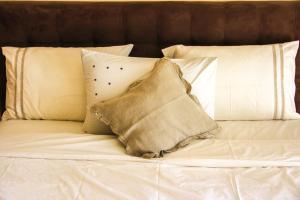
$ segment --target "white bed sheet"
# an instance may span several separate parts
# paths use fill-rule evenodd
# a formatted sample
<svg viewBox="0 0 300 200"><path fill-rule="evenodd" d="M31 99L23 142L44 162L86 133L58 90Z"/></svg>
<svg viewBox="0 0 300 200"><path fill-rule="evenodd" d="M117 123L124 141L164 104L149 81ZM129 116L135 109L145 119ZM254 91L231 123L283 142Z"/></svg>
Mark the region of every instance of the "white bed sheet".
<svg viewBox="0 0 300 200"><path fill-rule="evenodd" d="M5 121L0 123L0 199L214 199L300 199L300 120L286 121L267 121L219 122L223 130L217 135L216 139L198 141L174 153L168 154L163 158L147 160L126 155L122 146L117 140L115 136L86 134L82 132L82 123L76 122L44 121Z"/></svg>

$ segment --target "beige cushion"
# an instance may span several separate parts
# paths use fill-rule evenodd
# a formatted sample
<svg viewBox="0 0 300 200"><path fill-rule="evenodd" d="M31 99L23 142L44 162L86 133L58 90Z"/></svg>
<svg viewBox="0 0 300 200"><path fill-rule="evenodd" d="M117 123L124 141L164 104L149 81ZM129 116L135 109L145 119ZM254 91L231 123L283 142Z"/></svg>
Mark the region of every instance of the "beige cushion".
<svg viewBox="0 0 300 200"><path fill-rule="evenodd" d="M85 117L86 107L86 99L82 66L81 55L81 48L60 48L38 47L23 48L9 47L3 47L2 49L6 59L7 88L6 92L6 110L3 116L3 120L10 119L40 119L63 120L70 120L83 121ZM133 45L126 45L122 46L89 48L92 50L127 56L131 51Z"/></svg>
<svg viewBox="0 0 300 200"><path fill-rule="evenodd" d="M129 85L136 81L152 70L155 64L160 59L156 58L126 57L108 54L86 50L82 50L82 59L83 63L86 89L87 103L87 111L83 129L88 133L99 134L111 134L110 129L104 124L99 122L94 114L89 111L91 106L97 102L107 100L120 95L126 91ZM214 112L214 93L210 92L214 90L215 84L215 77L217 66L217 58L194 58L192 59L172 59L172 61L178 64L183 72L183 77L192 84L192 89L191 93L197 97L201 103L205 111L212 117Z"/></svg>
<svg viewBox="0 0 300 200"><path fill-rule="evenodd" d="M163 50L165 56L172 58L190 58L211 56L218 57L218 67L216 75L215 108L215 120L260 120L283 119L299 119L300 115L296 112L294 99L295 95L295 60L299 44L299 40L280 44L260 45L236 46L190 46L178 45L167 48Z"/></svg>
<svg viewBox="0 0 300 200"><path fill-rule="evenodd" d="M182 74L178 65L166 59L160 59L156 64L151 74L143 80L133 83L125 94L96 104L90 109L96 113L97 117L111 127L112 131L118 135L120 140L126 147L127 153L135 156L152 157L160 157L166 152L170 152L188 144L194 139L207 138L213 135L212 131L217 130L218 126L205 112L196 100L196 97L190 95L191 85L182 78Z"/></svg>

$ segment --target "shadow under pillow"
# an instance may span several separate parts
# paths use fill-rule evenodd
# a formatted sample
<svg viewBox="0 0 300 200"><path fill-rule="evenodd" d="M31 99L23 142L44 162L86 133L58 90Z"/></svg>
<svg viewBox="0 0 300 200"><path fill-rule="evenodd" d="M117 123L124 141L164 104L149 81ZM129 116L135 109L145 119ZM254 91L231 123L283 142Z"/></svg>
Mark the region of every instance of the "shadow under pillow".
<svg viewBox="0 0 300 200"><path fill-rule="evenodd" d="M112 131L119 136L119 140L125 145L127 153L136 156L142 156L146 158L162 157L164 153L172 152L196 139L204 139L212 137L218 129L217 123L208 116L201 106L196 98L190 94L191 88L190 84L182 78L182 73L178 65L165 58L163 58L156 63L154 68L146 79L132 84L124 94L106 101L100 102L91 107L91 111L95 113L100 120L111 127Z"/></svg>

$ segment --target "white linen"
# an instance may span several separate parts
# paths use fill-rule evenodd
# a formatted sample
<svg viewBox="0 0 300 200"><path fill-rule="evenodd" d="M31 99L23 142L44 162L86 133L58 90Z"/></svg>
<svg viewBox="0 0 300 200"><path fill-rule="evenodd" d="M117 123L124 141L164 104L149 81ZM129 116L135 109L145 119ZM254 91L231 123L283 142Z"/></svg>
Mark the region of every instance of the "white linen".
<svg viewBox="0 0 300 200"><path fill-rule="evenodd" d="M36 121L5 121L0 123L0 199L24 199L24 195L29 199L217 199L300 199L300 120L279 122L275 121L218 122L223 128L215 140L208 140L198 141L174 153L168 154L163 158L149 160L133 157L126 155L123 147L113 135L94 135L82 133L81 129L82 123L76 122Z"/></svg>
<svg viewBox="0 0 300 200"><path fill-rule="evenodd" d="M207 57L207 56L218 57L218 65L216 78L215 99L215 120L259 120L282 119L299 119L300 115L296 112L294 99L295 95L295 60L299 44L299 40L280 44L260 45L224 46L190 46L178 45L172 46L163 50L164 55L171 58L184 58Z"/></svg>
<svg viewBox="0 0 300 200"><path fill-rule="evenodd" d="M6 58L6 74L7 78L6 101L6 110L3 115L3 120L12 119L29 119L70 120L83 121L85 116L86 108L86 100L83 73L81 57L81 48L43 47L30 47L26 48L8 47L3 47L2 50ZM88 48L95 51L99 51L114 54L128 56L133 48L132 44L127 45L104 47L94 47Z"/></svg>
<svg viewBox="0 0 300 200"><path fill-rule="evenodd" d="M95 114L90 112L90 107L94 104L100 101L104 101L120 95L126 91L130 85L148 74L153 68L155 64L159 59L155 58L129 57L108 54L87 50L82 50L82 59L85 79L87 102L87 110L84 125L84 130L88 133L106 134L111 132L107 126L96 118ZM172 59L171 61L179 65L183 73L183 77L192 84L192 89L191 94L195 95L199 100L204 110L213 118L214 114L214 103L215 99L213 91L215 87L215 78L218 64L216 58L210 57L201 57L203 58L181 59Z"/></svg>

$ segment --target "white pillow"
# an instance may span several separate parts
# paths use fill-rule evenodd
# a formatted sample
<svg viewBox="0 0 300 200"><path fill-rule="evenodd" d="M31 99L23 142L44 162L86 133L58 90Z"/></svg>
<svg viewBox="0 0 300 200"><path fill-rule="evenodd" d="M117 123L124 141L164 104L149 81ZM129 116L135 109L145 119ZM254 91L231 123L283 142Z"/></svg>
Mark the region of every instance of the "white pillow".
<svg viewBox="0 0 300 200"><path fill-rule="evenodd" d="M81 48L59 48L37 47L24 48L8 47L3 47L2 50L6 58L6 74L7 78L6 101L6 110L3 115L3 120L12 119L38 119L61 120L70 120L83 121L85 117L86 107L86 102L84 82L81 57ZM89 48L93 50L128 56L134 45L130 45L106 47Z"/></svg>
<svg viewBox="0 0 300 200"><path fill-rule="evenodd" d="M151 71L155 63L160 59L156 58L148 58L128 57L112 55L91 51L84 50L82 52L82 58L85 77L87 100L87 113L84 125L84 130L89 133L95 133L102 134L109 133L110 129L100 122L93 113L89 112L90 107L94 104L100 101L104 101L120 95L126 91L129 85L141 78L145 77L144 75ZM183 70L184 78L192 84L192 94L197 96L205 111L212 117L214 112L214 93L210 92L214 90L215 77L217 65L217 58L197 58L195 59L173 59L172 61L178 64L181 68Z"/></svg>
<svg viewBox="0 0 300 200"><path fill-rule="evenodd" d="M295 95L295 85L294 81L295 75L295 59L300 41L295 41L281 44L263 45L235 46L188 46L178 45L163 49L164 56L174 58L186 58L210 56L218 57L219 63L217 73L216 83L215 120L260 120L283 119L299 119L299 114L296 112L294 99Z"/></svg>

